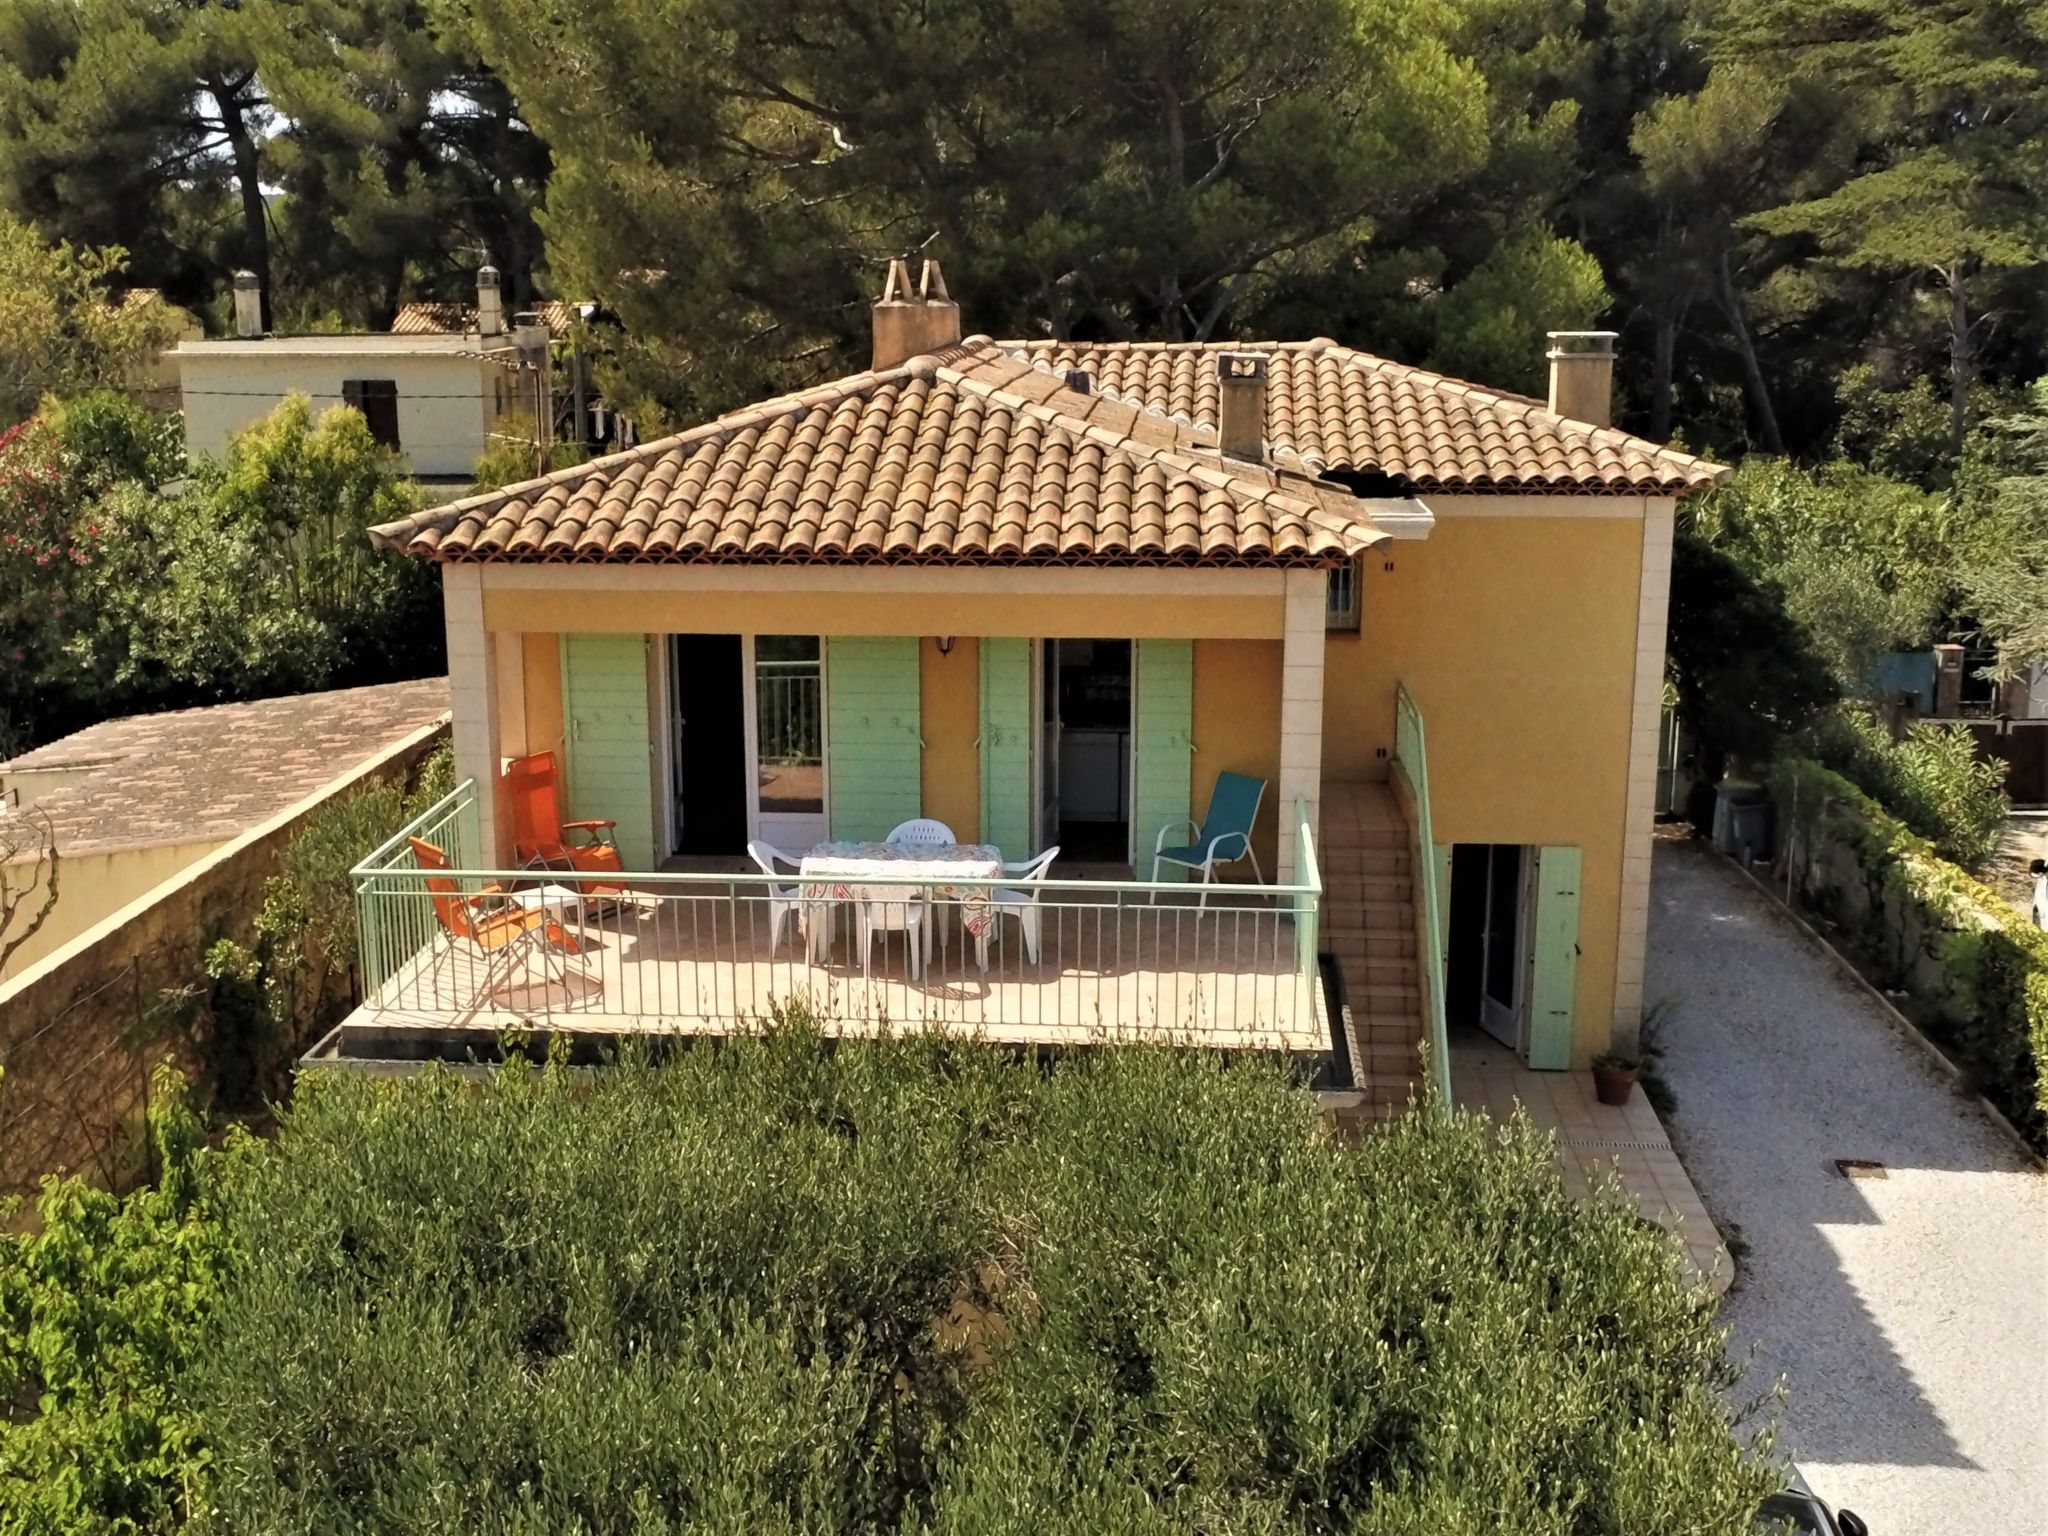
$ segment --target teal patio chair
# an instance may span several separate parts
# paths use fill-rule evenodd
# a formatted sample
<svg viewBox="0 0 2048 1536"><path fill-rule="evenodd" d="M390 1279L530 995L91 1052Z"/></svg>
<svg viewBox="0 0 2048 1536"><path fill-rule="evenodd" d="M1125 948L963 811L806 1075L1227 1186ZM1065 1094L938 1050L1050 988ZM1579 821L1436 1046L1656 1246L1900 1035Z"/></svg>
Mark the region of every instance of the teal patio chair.
<svg viewBox="0 0 2048 1536"><path fill-rule="evenodd" d="M1212 881L1215 866L1249 859L1256 881L1264 882L1250 840L1267 781L1233 772L1221 772L1216 779L1205 820L1199 827L1192 821L1177 822L1161 829L1156 839L1152 880L1157 883L1163 863L1200 871L1205 886ZM1193 834L1193 842L1169 847L1168 838Z"/></svg>

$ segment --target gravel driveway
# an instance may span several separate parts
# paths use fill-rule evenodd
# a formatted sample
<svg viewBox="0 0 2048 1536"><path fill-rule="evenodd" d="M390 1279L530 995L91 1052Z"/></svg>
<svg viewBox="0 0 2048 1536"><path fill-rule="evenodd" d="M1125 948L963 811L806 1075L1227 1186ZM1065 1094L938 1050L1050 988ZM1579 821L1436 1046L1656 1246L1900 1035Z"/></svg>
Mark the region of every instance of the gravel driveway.
<svg viewBox="0 0 2048 1536"><path fill-rule="evenodd" d="M1674 1000L1663 1065L1678 1102L1667 1123L1682 1160L1723 1232L1748 1249L1724 1308L1734 1350L1756 1362L1745 1390L1787 1380L1782 1442L1821 1495L1863 1514L1876 1536L2048 1531L2048 1180L1859 992L1737 873L1696 846L1659 843L1655 857L1648 996ZM1878 1160L1885 1178L1847 1180L1831 1166L1835 1158Z"/></svg>

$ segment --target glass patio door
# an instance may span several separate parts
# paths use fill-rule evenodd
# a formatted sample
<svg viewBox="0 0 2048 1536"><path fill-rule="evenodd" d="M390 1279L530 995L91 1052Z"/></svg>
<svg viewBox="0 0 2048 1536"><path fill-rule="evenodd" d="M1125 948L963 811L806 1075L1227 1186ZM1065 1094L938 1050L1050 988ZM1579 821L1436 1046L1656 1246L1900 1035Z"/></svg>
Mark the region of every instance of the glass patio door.
<svg viewBox="0 0 2048 1536"><path fill-rule="evenodd" d="M824 646L819 636L753 636L749 649L750 701L755 825L760 839L792 851L806 849L827 838Z"/></svg>
<svg viewBox="0 0 2048 1536"><path fill-rule="evenodd" d="M1487 1033L1511 1048L1520 1049L1526 950L1524 908L1526 884L1524 850L1520 845L1495 844L1489 849L1484 931L1480 1023Z"/></svg>

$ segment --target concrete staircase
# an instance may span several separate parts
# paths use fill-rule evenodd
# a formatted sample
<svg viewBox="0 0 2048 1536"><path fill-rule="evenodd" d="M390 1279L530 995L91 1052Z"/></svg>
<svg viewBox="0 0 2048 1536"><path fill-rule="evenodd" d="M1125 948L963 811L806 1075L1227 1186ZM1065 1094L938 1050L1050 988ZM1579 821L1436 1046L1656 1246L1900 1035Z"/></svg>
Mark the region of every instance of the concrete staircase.
<svg viewBox="0 0 2048 1536"><path fill-rule="evenodd" d="M1421 1044L1424 1037L1421 973L1417 951L1417 907L1411 833L1390 786L1384 782L1326 784L1323 789L1319 854L1325 893L1320 922L1321 947L1336 959L1344 979L1345 1024L1360 1101L1339 1123L1379 1123L1403 1109L1422 1082Z"/></svg>

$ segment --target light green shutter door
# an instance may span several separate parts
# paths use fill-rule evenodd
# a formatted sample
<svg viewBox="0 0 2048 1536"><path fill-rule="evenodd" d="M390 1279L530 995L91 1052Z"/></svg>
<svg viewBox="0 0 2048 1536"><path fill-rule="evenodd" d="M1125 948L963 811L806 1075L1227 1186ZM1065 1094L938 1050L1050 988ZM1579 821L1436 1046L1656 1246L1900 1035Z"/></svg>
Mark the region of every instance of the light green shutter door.
<svg viewBox="0 0 2048 1536"><path fill-rule="evenodd" d="M1030 748L1032 735L1031 641L1019 638L984 638L980 644L980 744L981 838L1000 847L1008 860L1022 860L1033 852Z"/></svg>
<svg viewBox="0 0 2048 1536"><path fill-rule="evenodd" d="M654 826L645 637L634 634L569 634L561 642L568 814L569 819L613 819L622 860L629 871L654 868Z"/></svg>
<svg viewBox="0 0 2048 1536"><path fill-rule="evenodd" d="M1563 1071L1571 1065L1582 851L1578 847L1546 846L1538 849L1532 934L1532 970L1527 1059L1532 1068Z"/></svg>
<svg viewBox="0 0 2048 1536"><path fill-rule="evenodd" d="M833 839L882 839L902 821L918 817L921 805L921 744L920 667L918 641L913 637L827 637L826 644L827 751L829 760L829 832Z"/></svg>
<svg viewBox="0 0 2048 1536"><path fill-rule="evenodd" d="M1185 640L1141 640L1135 644L1136 697L1133 727L1134 835L1140 878L1151 878L1153 850L1160 830L1171 823L1185 821L1190 814L1193 642ZM1169 864L1160 870L1161 880L1184 880L1187 872Z"/></svg>

